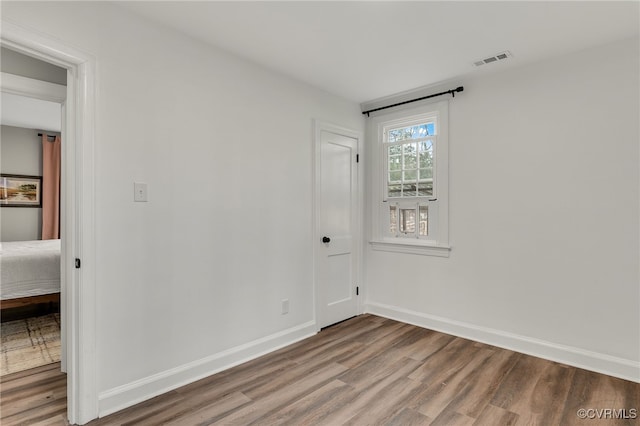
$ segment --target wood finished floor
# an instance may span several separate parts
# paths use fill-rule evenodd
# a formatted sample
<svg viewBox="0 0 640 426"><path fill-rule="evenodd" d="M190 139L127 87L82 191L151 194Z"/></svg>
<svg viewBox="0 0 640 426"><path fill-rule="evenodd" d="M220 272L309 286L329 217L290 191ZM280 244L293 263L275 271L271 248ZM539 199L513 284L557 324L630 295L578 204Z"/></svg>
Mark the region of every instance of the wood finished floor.
<svg viewBox="0 0 640 426"><path fill-rule="evenodd" d="M640 425L640 419L580 420L577 409L626 409L628 418L634 409L640 409L640 385L634 383L370 315L363 315L324 330L315 336L252 361L175 390L93 422L88 425L251 425L550 425ZM54 365L2 377L1 425L66 425L65 377L59 370L59 363Z"/></svg>

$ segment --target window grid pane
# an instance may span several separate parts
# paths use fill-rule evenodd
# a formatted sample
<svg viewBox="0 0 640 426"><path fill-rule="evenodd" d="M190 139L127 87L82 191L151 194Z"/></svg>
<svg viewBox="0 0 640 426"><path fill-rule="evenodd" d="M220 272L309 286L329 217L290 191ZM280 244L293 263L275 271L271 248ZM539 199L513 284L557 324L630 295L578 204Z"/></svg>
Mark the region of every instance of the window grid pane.
<svg viewBox="0 0 640 426"><path fill-rule="evenodd" d="M427 136L431 136L436 134L435 122L427 122L427 123L390 130L388 133L388 142L396 142L405 140L418 139L423 138Z"/></svg>
<svg viewBox="0 0 640 426"><path fill-rule="evenodd" d="M409 209L401 208L400 211L400 224L399 222L400 229L400 233L407 234L415 234L416 228L416 209L414 208Z"/></svg>
<svg viewBox="0 0 640 426"><path fill-rule="evenodd" d="M429 235L428 230L428 206L419 206L419 236L427 236Z"/></svg>
<svg viewBox="0 0 640 426"><path fill-rule="evenodd" d="M387 191L386 196L391 198L414 197L431 197L434 193L434 182L433 169L434 165L433 150L434 141L432 136L433 123L428 123L424 125L412 126L393 130L388 132L389 136L388 142L395 143L387 147ZM405 139L407 143L397 143Z"/></svg>
<svg viewBox="0 0 640 426"><path fill-rule="evenodd" d="M390 216L390 226L389 231L391 235L396 235L397 231L397 210L396 206L390 206L390 212L389 210Z"/></svg>

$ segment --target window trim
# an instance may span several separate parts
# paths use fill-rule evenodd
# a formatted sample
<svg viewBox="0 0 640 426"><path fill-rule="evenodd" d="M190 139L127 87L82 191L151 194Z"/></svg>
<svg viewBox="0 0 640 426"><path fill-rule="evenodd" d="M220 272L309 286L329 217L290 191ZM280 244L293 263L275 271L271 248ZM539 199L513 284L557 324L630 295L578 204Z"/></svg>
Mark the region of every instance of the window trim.
<svg viewBox="0 0 640 426"><path fill-rule="evenodd" d="M373 194L372 213L372 236L370 243L373 250L444 257L448 257L450 252L448 223L449 219L448 205L449 191L448 184L449 152L448 133L448 108L449 100L433 102L416 107L403 109L392 113L379 114L372 118L370 122L369 134L374 137L375 149L372 149L373 159L372 180L374 187L371 192ZM436 219L434 238L427 239L421 238L393 237L383 230L389 215L384 213L384 208L388 209L389 203L399 201L397 197L386 200L387 167L385 151L386 147L384 131L392 127L397 127L436 118L436 142L434 149L435 166L434 171L434 196L421 198L422 197L409 198L399 202L424 202L429 205L429 222L433 214ZM424 199L429 199L428 204Z"/></svg>
<svg viewBox="0 0 640 426"><path fill-rule="evenodd" d="M418 242L412 239L402 239L399 241L390 241L385 239L380 241L374 240L370 241L369 243L372 249L378 251L392 252L412 254L425 255L441 257L448 257L451 250L450 246L430 244L426 244L423 239Z"/></svg>

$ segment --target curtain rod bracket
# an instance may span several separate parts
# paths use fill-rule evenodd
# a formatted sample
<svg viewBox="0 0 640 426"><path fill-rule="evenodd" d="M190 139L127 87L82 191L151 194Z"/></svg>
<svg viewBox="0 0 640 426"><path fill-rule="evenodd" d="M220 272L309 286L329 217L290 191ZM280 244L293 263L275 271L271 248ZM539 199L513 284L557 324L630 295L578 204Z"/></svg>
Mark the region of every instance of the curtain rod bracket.
<svg viewBox="0 0 640 426"><path fill-rule="evenodd" d="M49 138L55 138L58 136L56 135L50 135L46 134L46 137ZM37 135L41 137L42 135L43 137L43 133L38 133Z"/></svg>

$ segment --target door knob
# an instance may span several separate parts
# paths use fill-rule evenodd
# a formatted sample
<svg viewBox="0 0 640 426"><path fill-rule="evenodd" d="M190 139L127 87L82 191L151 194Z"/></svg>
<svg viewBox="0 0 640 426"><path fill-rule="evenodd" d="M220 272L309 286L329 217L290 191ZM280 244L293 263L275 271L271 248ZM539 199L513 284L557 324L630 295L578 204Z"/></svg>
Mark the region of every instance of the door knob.
<svg viewBox="0 0 640 426"><path fill-rule="evenodd" d="M322 238L322 242L324 243L328 243L332 240L329 237L325 236Z"/></svg>

